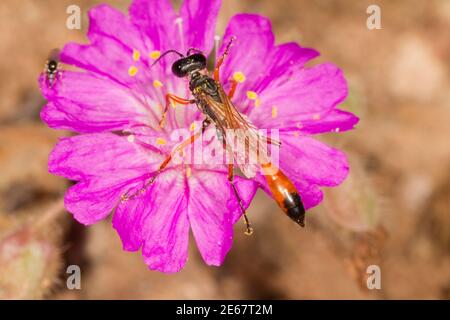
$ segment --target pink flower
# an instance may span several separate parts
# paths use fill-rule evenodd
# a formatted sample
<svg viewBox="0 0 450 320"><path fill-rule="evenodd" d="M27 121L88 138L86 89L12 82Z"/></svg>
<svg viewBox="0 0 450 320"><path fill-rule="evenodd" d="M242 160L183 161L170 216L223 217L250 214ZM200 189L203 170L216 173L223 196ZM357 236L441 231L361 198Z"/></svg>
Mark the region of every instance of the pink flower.
<svg viewBox="0 0 450 320"><path fill-rule="evenodd" d="M49 157L49 172L78 182L66 192L65 207L79 222L88 225L105 218L114 210L113 225L121 237L125 251L141 250L148 268L166 272L178 272L187 260L189 231L190 227L202 256L208 265L221 265L232 244L233 225L242 214L227 178L226 165L198 165L170 164L140 196L121 202L121 196L127 192L139 190L149 179L177 142L170 139L170 133L176 128L189 128L194 121L201 121L204 117L194 105L170 108L164 130L159 128L165 94L169 92L185 98L190 96L186 80L172 76L170 58L149 68L161 52L172 49L184 52L192 46L207 54L212 51L215 41L215 25L221 1L185 0L178 15L167 0L134 0L129 9L129 17L105 4L90 10L89 45L67 44L61 52L61 62L79 67L80 71L65 71L52 87L46 85L43 74L40 79L41 89L48 102L40 116L51 128L70 130L80 134L60 140ZM346 158L343 153L312 138L313 134L351 129L358 121L355 115L335 108L347 96L347 85L340 69L331 64L324 64L305 69L304 64L318 55L316 51L291 43L276 45L269 20L258 15L240 14L231 18L221 43L223 48L233 35L237 39L222 67L221 78L226 91L231 87L226 80L237 76L244 81L238 85L233 101L242 113L258 128L279 129L282 143L279 166L296 185L306 208L316 206L322 199L321 186L336 186L344 180L349 170ZM265 180L259 175L253 179L235 178L236 186L244 204L247 208L259 186L268 192Z"/></svg>

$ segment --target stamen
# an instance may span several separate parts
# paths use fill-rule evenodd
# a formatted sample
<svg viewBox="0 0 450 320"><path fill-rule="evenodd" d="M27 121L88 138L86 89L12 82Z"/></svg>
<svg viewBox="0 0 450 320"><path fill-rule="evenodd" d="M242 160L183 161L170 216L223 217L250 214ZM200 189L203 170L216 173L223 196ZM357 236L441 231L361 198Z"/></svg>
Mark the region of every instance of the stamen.
<svg viewBox="0 0 450 320"><path fill-rule="evenodd" d="M191 175L191 167L187 167L186 170L186 176L188 179Z"/></svg>
<svg viewBox="0 0 450 320"><path fill-rule="evenodd" d="M128 72L129 76L133 77L137 74L138 70L139 69L135 66L130 66L130 69L129 67Z"/></svg>
<svg viewBox="0 0 450 320"><path fill-rule="evenodd" d="M219 49L219 46L221 37L219 35L215 35L214 38L214 44L215 58L215 62L217 59Z"/></svg>
<svg viewBox="0 0 450 320"><path fill-rule="evenodd" d="M258 96L259 95L255 92L253 91L247 91L247 98L251 100L256 100Z"/></svg>
<svg viewBox="0 0 450 320"><path fill-rule="evenodd" d="M195 131L196 127L196 125L194 121L190 126L190 130L191 132Z"/></svg>
<svg viewBox="0 0 450 320"><path fill-rule="evenodd" d="M239 83L243 83L246 79L246 78L243 72L239 71L238 72L234 72L233 77L234 80Z"/></svg>
<svg viewBox="0 0 450 320"><path fill-rule="evenodd" d="M272 109L272 118L276 118L278 114L278 108L275 106L273 106Z"/></svg>
<svg viewBox="0 0 450 320"><path fill-rule="evenodd" d="M132 56L133 60L137 62L138 61L140 60L140 52L138 50L134 49L133 52Z"/></svg>
<svg viewBox="0 0 450 320"><path fill-rule="evenodd" d="M261 105L261 101L258 97L255 101L255 107L259 107Z"/></svg>
<svg viewBox="0 0 450 320"><path fill-rule="evenodd" d="M183 25L183 21L182 17L179 17L175 19L175 24L177 24L180 38L181 43L183 47L183 51L185 50L184 45L184 40Z"/></svg>
<svg viewBox="0 0 450 320"><path fill-rule="evenodd" d="M314 119L312 120L319 120L320 118L320 114L314 114L312 118Z"/></svg>
<svg viewBox="0 0 450 320"><path fill-rule="evenodd" d="M133 135L129 135L127 138L128 142L133 143L135 139L135 136Z"/></svg>
<svg viewBox="0 0 450 320"><path fill-rule="evenodd" d="M245 212L243 214L244 222L245 226L246 224L246 232L245 230L244 234L249 236L253 234L253 228L252 228L249 220Z"/></svg>
<svg viewBox="0 0 450 320"><path fill-rule="evenodd" d="M156 88L160 88L164 85L163 84L162 82L158 80L154 80L153 82L153 86Z"/></svg>
<svg viewBox="0 0 450 320"><path fill-rule="evenodd" d="M159 58L161 56L161 52L157 50L150 52L149 56L151 59L155 59L155 60Z"/></svg>
<svg viewBox="0 0 450 320"><path fill-rule="evenodd" d="M159 145L166 145L167 141L166 143L166 140L163 138L160 137L156 139L156 143Z"/></svg>

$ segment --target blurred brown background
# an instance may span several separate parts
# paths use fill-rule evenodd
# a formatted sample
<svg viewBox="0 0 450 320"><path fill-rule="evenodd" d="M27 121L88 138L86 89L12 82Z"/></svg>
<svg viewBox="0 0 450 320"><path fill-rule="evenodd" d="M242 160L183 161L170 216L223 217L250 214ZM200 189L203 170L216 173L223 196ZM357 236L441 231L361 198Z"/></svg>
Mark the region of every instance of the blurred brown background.
<svg viewBox="0 0 450 320"><path fill-rule="evenodd" d="M58 214L61 197L69 182L47 174L47 156L58 137L68 133L51 131L39 121L39 111L44 102L37 87L37 77L43 68L49 50L70 41L83 42L88 23L86 13L89 8L103 1L3 0L0 4L0 102L0 298L109 299L113 298L162 299L166 298L195 299L287 298L292 299L316 298L359 299L431 298L450 299L450 90L450 0L351 1L343 0L317 1L298 0L256 1L224 0L219 22L219 32L223 31L230 16L239 12L256 12L271 18L278 43L292 41L320 50L322 56L315 62L330 61L344 69L351 93L342 107L355 113L362 119L355 131L320 138L349 153L352 169L349 179L340 187L327 191L325 202L310 212L307 229L303 230L282 215L272 200L262 193L258 193L248 212L256 230L252 237L244 236L242 223L236 224L234 245L221 268L206 267L191 240L190 257L184 270L177 274L167 275L147 270L139 253L123 252L119 239L108 220L87 228L80 226L66 211ZM82 30L65 29L67 5L78 4L83 14ZM80 265L82 272L82 290L66 289L66 267L72 264ZM382 30L368 30L366 9L371 3L381 6ZM373 264L381 267L381 290L369 290L366 286L366 267ZM126 12L129 1L106 1Z"/></svg>

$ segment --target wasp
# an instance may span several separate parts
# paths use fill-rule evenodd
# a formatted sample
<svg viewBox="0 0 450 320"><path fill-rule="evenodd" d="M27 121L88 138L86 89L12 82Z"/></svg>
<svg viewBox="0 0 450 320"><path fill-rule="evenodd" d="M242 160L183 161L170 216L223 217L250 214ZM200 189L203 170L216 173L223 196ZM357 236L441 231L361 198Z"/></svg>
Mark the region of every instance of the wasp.
<svg viewBox="0 0 450 320"><path fill-rule="evenodd" d="M237 81L231 80L231 89L227 95L221 84L219 76L221 67L235 38L232 38L223 53L217 60L212 76L207 69L207 57L200 51L191 47L185 55L172 49L163 53L152 65L156 63L166 55L170 53L178 54L179 58L172 65L172 73L177 77L187 79L193 99L187 99L168 93L165 97L165 106L160 124L163 128L168 109L172 102L184 105L195 104L205 117L203 121L201 130L180 143L173 149L171 153L161 164L155 174L146 184L143 190L154 181L159 173L165 169L176 153L181 151L199 138L209 125L213 124L216 128L218 139L222 141L223 148L236 157L234 150L230 150L233 143L227 133L232 130L244 141L248 151L257 154L256 163L250 164L240 161L236 161L236 165L247 178L254 176L255 166L259 168L266 178L268 186L278 206L293 220L304 228L305 210L301 198L293 183L280 169L275 167L270 158L263 152L257 148L267 142L280 145L279 142L273 141L269 138L261 135L246 117L240 113L231 100L236 90ZM243 215L246 226L246 234L252 234L252 229L240 196L234 183L234 161L228 164L228 178Z"/></svg>
<svg viewBox="0 0 450 320"><path fill-rule="evenodd" d="M46 62L44 72L46 79L46 83L51 89L60 75L59 66L59 54L60 50L58 49L53 49L49 54L48 58Z"/></svg>

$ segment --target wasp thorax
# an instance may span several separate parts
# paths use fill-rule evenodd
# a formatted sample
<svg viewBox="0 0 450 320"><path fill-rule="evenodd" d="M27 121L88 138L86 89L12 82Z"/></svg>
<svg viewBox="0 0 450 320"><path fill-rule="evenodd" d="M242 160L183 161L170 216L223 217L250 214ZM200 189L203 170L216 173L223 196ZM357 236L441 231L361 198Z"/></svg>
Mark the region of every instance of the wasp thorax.
<svg viewBox="0 0 450 320"><path fill-rule="evenodd" d="M172 67L172 71L175 76L180 77L185 77L189 74L193 72L202 70L206 68L206 58L203 54L197 53L184 58L178 60L173 63Z"/></svg>

